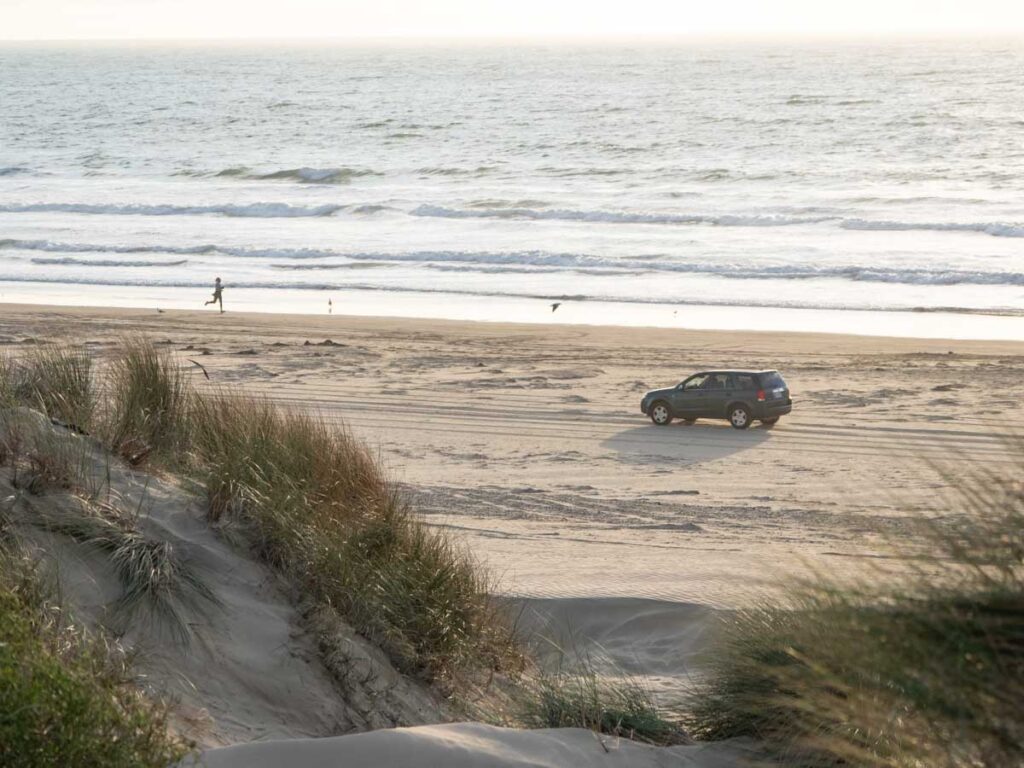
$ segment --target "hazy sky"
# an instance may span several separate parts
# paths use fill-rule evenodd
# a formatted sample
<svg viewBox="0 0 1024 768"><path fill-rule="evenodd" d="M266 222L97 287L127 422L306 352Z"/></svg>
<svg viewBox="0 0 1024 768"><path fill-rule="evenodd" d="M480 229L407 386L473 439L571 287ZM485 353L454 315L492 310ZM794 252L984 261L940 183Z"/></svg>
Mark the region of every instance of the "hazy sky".
<svg viewBox="0 0 1024 768"><path fill-rule="evenodd" d="M703 37L856 36L933 36L993 34L1024 36L1024 0L0 0L0 39L178 38L407 37L524 37L692 36Z"/></svg>

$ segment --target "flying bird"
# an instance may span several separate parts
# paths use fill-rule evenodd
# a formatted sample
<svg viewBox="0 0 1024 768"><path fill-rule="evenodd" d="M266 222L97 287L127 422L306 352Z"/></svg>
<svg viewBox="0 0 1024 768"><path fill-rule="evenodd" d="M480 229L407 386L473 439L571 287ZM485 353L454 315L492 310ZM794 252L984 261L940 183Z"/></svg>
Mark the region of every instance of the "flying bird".
<svg viewBox="0 0 1024 768"><path fill-rule="evenodd" d="M194 360L190 359L189 358L189 362L200 368L204 375L207 380L210 380L210 377L208 373L206 368L201 364Z"/></svg>
<svg viewBox="0 0 1024 768"><path fill-rule="evenodd" d="M555 302L555 303L550 304L552 313L553 313L561 306L561 302Z"/></svg>

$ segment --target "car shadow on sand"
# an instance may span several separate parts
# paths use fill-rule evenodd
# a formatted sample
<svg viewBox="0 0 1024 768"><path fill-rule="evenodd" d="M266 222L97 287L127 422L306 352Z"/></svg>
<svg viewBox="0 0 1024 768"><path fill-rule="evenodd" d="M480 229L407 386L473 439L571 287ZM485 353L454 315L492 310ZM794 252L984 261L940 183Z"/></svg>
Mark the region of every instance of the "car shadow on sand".
<svg viewBox="0 0 1024 768"><path fill-rule="evenodd" d="M707 462L727 457L764 444L771 440L772 430L759 424L746 430L737 430L724 422L700 422L690 425L680 422L661 427L650 424L626 429L603 441L602 447L615 452L622 460L632 463L651 465L665 460L667 469L683 464Z"/></svg>

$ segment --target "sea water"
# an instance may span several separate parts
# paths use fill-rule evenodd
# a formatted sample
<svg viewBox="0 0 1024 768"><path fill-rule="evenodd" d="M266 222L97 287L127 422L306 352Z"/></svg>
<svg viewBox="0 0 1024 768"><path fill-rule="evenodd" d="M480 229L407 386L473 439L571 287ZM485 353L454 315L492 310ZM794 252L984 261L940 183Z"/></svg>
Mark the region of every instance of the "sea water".
<svg viewBox="0 0 1024 768"><path fill-rule="evenodd" d="M360 45L348 43L297 45L5 45L0 48L0 300L154 307L201 307L217 275L224 279L226 308L326 313L329 297L336 313L526 320L1024 338L1024 43L960 42L857 44Z"/></svg>

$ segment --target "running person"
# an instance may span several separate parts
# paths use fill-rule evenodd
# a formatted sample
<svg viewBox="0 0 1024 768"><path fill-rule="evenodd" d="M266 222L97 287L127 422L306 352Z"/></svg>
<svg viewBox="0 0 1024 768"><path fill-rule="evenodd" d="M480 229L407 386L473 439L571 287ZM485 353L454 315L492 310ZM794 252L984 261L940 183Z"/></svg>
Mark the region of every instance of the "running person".
<svg viewBox="0 0 1024 768"><path fill-rule="evenodd" d="M220 309L220 313L224 313L222 293L223 287L220 277L216 277L215 282L213 296L211 300L204 303L204 307L211 304L219 304Z"/></svg>

